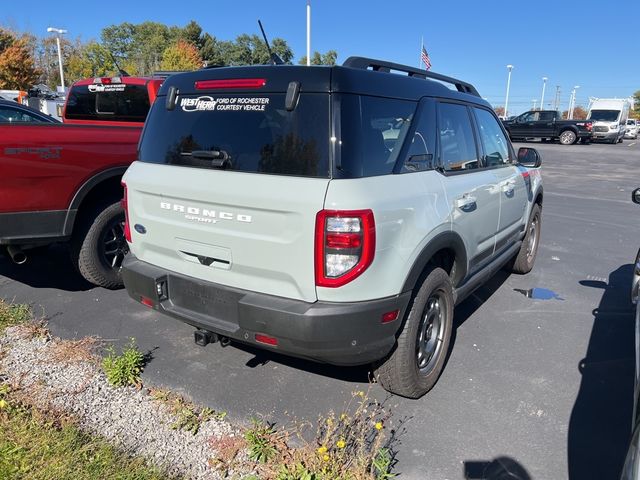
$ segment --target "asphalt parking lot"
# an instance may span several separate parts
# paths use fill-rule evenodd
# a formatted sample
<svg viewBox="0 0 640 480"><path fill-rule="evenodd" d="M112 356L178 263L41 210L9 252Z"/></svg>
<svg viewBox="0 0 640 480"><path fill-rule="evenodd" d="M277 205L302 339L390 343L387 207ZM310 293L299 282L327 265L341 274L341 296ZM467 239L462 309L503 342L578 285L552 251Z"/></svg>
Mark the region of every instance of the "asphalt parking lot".
<svg viewBox="0 0 640 480"><path fill-rule="evenodd" d="M523 479L615 479L619 475L629 439L633 396L634 337L632 308L629 301L632 263L640 243L638 232L640 207L630 202L631 189L640 186L640 145L628 139L622 144L562 145L536 144L544 158L543 173L545 188L541 245L534 271L524 277L500 273L457 308L454 345L444 373L433 391L418 401L390 397L400 441L397 470L406 479L508 478L489 475L502 463ZM134 336L142 349L151 351L153 357L144 374L146 381L172 388L244 422L257 413L281 423L293 417L314 421L319 413L340 408L353 390L366 388L367 370L362 368L344 369L319 365L237 347L195 347L191 328L130 301L125 292L90 287L73 270L61 246L34 253L28 264L19 267L0 257L0 297L34 305L34 311L47 317L53 333L66 337L94 335L122 344ZM380 387L372 386L374 396L386 398Z"/></svg>

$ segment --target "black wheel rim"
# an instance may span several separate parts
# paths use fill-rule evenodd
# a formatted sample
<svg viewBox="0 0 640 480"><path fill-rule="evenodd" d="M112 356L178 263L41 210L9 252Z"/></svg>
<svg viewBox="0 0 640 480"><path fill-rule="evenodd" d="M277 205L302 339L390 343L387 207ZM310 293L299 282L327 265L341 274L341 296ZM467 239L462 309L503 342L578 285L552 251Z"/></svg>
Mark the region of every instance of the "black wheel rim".
<svg viewBox="0 0 640 480"><path fill-rule="evenodd" d="M527 259L530 263L535 255L538 243L539 231L539 218L537 214L532 220L529 227L527 246Z"/></svg>
<svg viewBox="0 0 640 480"><path fill-rule="evenodd" d="M416 359L418 368L421 373L427 373L431 371L436 363L443 345L444 333L447 311L446 300L442 292L437 292L433 293L428 299L418 328L418 332L416 344Z"/></svg>
<svg viewBox="0 0 640 480"><path fill-rule="evenodd" d="M102 257L106 265L115 270L119 269L125 256L129 250L124 234L124 218L114 220L105 230L101 243L101 251Z"/></svg>

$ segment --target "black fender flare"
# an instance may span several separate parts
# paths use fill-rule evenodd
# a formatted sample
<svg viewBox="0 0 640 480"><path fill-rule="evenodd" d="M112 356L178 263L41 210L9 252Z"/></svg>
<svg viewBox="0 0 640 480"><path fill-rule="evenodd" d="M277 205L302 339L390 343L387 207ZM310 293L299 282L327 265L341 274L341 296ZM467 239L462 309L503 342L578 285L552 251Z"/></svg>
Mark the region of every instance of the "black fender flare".
<svg viewBox="0 0 640 480"><path fill-rule="evenodd" d="M452 249L455 253L455 259L456 271L455 276L452 280L454 287L459 284L466 275L468 267L468 262L465 244L460 235L453 231L447 231L438 234L425 246L417 257L406 278L403 287L402 292L413 290L422 273L429 262L438 251L447 248Z"/></svg>
<svg viewBox="0 0 640 480"><path fill-rule="evenodd" d="M116 177L122 177L129 166L120 166L107 169L100 172L87 179L76 192L69 206L65 220L63 229L64 235L71 235L75 221L76 215L80 206L85 198L92 190L95 186L106 180Z"/></svg>

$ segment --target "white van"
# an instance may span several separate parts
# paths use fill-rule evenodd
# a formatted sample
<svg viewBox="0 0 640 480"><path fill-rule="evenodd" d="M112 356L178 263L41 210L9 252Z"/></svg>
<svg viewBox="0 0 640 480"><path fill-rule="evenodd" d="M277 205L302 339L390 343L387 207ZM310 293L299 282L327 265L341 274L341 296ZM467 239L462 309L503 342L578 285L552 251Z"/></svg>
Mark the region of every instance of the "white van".
<svg viewBox="0 0 640 480"><path fill-rule="evenodd" d="M629 99L595 99L590 106L587 118L593 121L593 140L601 140L609 142L613 144L621 142L626 131L626 125L630 107Z"/></svg>

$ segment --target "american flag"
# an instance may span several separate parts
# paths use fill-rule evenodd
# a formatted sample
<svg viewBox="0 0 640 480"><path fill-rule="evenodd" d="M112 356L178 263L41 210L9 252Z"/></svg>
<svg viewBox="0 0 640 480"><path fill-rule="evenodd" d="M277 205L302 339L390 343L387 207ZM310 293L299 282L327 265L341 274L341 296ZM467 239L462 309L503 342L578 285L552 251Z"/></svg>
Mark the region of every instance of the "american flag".
<svg viewBox="0 0 640 480"><path fill-rule="evenodd" d="M431 66L432 66L431 63L429 55L424 47L425 46L422 46L421 55L421 59L425 66L425 70L430 70Z"/></svg>

